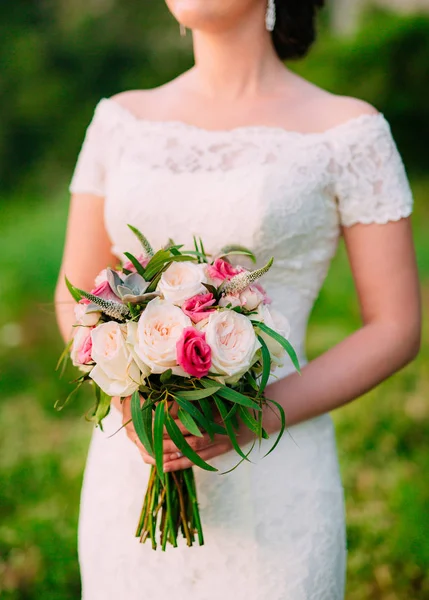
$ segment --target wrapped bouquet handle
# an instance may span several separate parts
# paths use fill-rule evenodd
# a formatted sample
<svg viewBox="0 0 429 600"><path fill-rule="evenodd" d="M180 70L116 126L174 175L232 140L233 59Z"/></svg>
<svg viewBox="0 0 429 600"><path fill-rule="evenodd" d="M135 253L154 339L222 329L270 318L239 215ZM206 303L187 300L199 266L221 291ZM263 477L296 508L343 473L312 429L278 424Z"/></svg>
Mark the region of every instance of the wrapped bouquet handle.
<svg viewBox="0 0 429 600"><path fill-rule="evenodd" d="M267 455L275 449L286 427L285 415L282 406L264 395L271 373L286 360L291 360L296 369L300 369L297 356L288 338L290 330L287 318L271 306L269 297L259 281L272 266L273 258L260 268L249 270L229 262L232 255L245 256L256 263L253 252L241 246L229 246L214 257L206 253L203 242L194 238L194 249L186 249L170 240L167 246L155 252L146 237L135 227L129 226L140 242L141 254L124 253L128 260L115 269L107 268L97 277L94 288L89 292L75 287L66 279L67 286L76 302L76 333L63 354L62 360L70 353L73 363L83 372L76 382L78 386L90 381L95 390L95 404L87 416L100 428L109 411L113 396L131 397L131 419L140 442L156 462L151 468L148 486L136 532L142 543L150 538L153 549L177 546L180 532L189 546L205 543L193 468L216 472L216 468L204 460L188 443L182 429L194 435L227 436L239 459L233 470L248 458L256 442L269 437L263 426L263 407L270 404L279 414L279 431ZM165 431L179 449L195 466L191 468L165 473L163 467L163 440ZM236 437L241 426L252 432L254 441L248 453L244 453Z"/></svg>

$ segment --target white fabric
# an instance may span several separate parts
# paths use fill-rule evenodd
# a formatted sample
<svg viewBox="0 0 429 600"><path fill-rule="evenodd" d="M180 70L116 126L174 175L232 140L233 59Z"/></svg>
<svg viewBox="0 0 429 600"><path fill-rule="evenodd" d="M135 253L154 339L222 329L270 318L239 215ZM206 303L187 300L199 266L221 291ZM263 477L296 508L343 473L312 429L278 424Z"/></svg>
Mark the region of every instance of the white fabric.
<svg viewBox="0 0 429 600"><path fill-rule="evenodd" d="M141 120L110 98L100 100L83 144L69 190L105 196L105 223L115 255L122 258L124 250L139 253L138 243L126 225L133 224L146 234L156 249L171 239L191 247L193 233L202 237L207 251L215 252L228 243L239 243L254 249L260 265L273 255L276 263L263 281L276 306L289 318L292 328L290 339L305 364L305 337L308 318L336 249L342 225L397 220L412 213L412 197L405 170L384 115L362 115L321 133L304 134L266 126L239 127L228 131L211 131L180 122ZM195 469L206 545L188 548L181 538L180 548L154 552L148 543L140 545L134 534L150 470L123 431L108 439L108 435L121 426L120 414L113 408L105 422L105 432L94 430L84 477L79 528L79 553L83 586L83 600L168 600L219 600L343 600L346 556L343 491L340 478L333 425L329 414L292 427L268 458L261 458L273 441L264 440L260 457L254 449L252 463L244 463L227 476ZM238 457L233 451L209 461L223 471L236 464ZM285 376L293 370L288 362L277 376Z"/></svg>

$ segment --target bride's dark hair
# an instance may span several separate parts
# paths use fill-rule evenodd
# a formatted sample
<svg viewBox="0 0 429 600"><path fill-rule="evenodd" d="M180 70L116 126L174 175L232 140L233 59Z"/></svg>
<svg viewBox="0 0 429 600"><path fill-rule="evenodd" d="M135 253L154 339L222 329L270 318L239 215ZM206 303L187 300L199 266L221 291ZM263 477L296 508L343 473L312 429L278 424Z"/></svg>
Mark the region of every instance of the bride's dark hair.
<svg viewBox="0 0 429 600"><path fill-rule="evenodd" d="M279 57L283 59L299 58L305 55L314 41L316 36L316 31L315 22L317 10L325 5L325 0L275 0L276 8L276 23L274 31L272 33L274 46Z"/></svg>

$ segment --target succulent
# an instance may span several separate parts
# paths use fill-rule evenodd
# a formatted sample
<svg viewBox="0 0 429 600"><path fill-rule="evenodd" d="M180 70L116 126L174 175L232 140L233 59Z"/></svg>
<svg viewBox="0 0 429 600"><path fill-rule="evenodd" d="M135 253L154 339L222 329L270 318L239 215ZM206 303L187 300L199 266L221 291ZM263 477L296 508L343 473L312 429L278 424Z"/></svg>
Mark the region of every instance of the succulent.
<svg viewBox="0 0 429 600"><path fill-rule="evenodd" d="M116 271L109 268L107 270L107 276L108 282L112 290L124 303L139 304L146 302L160 295L161 294L158 292L145 293L150 284L139 273L132 273L127 275L123 280Z"/></svg>
<svg viewBox="0 0 429 600"><path fill-rule="evenodd" d="M229 280L225 280L223 284L221 285L220 290L223 294L231 294L235 295L241 293L253 283L254 283L266 273L268 272L274 261L272 257L266 265L259 269L252 271L243 271L234 276Z"/></svg>
<svg viewBox="0 0 429 600"><path fill-rule="evenodd" d="M154 251L151 245L145 236L136 228L131 225L128 225L129 228L135 235L140 242L143 248L145 258L153 257L154 255Z"/></svg>

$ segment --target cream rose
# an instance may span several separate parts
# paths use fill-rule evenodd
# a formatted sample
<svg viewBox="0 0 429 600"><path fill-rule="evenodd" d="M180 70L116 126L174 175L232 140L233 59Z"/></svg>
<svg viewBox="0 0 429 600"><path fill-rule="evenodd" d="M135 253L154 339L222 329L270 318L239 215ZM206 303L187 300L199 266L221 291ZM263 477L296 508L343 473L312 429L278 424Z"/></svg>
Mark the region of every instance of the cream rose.
<svg viewBox="0 0 429 600"><path fill-rule="evenodd" d="M110 396L128 396L138 389L139 385L144 382L144 378L138 366L134 360L126 344L127 326L112 321L99 325L91 331L92 345L92 357L96 364L89 375L103 391Z"/></svg>
<svg viewBox="0 0 429 600"><path fill-rule="evenodd" d="M134 349L137 355L144 364L148 365L152 372L158 374L170 369L177 375L188 376L178 364L176 344L180 339L185 328L192 326L192 321L182 310L170 302L156 298L148 303L147 307L139 319Z"/></svg>
<svg viewBox="0 0 429 600"><path fill-rule="evenodd" d="M269 327L287 339L290 334L290 326L289 322L281 312L273 308L270 308L266 305L260 305L258 309L258 314L249 316L250 318L264 323ZM282 346L266 333L261 331L260 335L265 342L270 352L272 360L273 367L279 367L283 366L283 362L286 352Z"/></svg>
<svg viewBox="0 0 429 600"><path fill-rule="evenodd" d="M180 306L188 299L198 294L207 293L207 289L201 284L209 282L205 270L205 265L188 262L173 262L167 270L162 275L158 285L157 290L162 293L165 300L178 306Z"/></svg>
<svg viewBox="0 0 429 600"><path fill-rule="evenodd" d="M212 351L212 366L211 370L215 373L226 376L225 382L234 384L248 370L255 360L255 355L260 346L251 321L243 315L231 310L222 310L212 314L203 330L206 334L206 340Z"/></svg>

